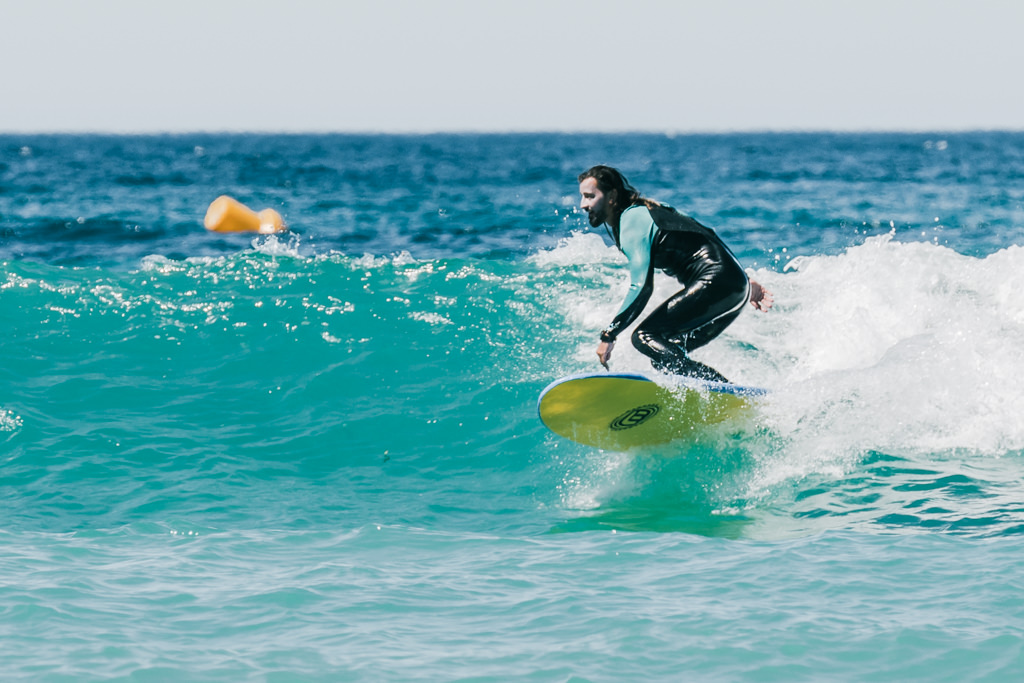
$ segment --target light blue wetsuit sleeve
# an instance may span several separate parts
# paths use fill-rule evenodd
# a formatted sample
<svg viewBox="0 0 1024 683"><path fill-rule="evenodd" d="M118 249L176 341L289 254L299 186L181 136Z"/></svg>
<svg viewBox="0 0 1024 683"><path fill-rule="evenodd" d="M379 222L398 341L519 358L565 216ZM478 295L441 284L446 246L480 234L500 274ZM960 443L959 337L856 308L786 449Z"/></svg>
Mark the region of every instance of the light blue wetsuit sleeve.
<svg viewBox="0 0 1024 683"><path fill-rule="evenodd" d="M623 303L613 322L602 334L602 340L613 341L622 329L629 326L640 314L647 303L653 291L653 273L651 252L658 230L648 209L640 204L625 210L620 218L619 235L620 248L628 260L628 267L630 278L630 286Z"/></svg>

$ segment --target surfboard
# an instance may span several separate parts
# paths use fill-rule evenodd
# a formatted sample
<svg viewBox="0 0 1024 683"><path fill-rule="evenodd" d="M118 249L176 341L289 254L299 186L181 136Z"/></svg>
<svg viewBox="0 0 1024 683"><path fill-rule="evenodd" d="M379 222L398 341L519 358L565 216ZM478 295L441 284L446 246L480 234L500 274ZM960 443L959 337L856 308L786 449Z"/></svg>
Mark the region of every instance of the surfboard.
<svg viewBox="0 0 1024 683"><path fill-rule="evenodd" d="M750 410L753 402L767 393L765 389L683 377L651 377L641 374L596 373L575 375L557 380L544 389L537 402L540 420L554 433L576 442L606 450L625 450L662 444L693 436L696 431L740 415Z"/></svg>

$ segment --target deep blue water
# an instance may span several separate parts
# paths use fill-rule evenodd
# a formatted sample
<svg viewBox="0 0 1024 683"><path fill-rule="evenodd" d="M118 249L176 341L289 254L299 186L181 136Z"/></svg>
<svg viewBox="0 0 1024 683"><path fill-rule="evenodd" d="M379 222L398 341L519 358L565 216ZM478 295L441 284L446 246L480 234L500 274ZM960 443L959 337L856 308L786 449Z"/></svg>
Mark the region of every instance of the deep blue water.
<svg viewBox="0 0 1024 683"><path fill-rule="evenodd" d="M1017 379L1024 361L1024 133L953 134L525 135L354 136L350 135L0 136L0 317L7 329L0 350L0 637L5 675L10 680L432 680L620 681L625 680L1015 680L1023 673L1024 389ZM536 419L536 395L555 377L593 369L593 347L626 291L624 260L577 210L576 173L597 162L618 166L640 190L713 225L777 302L771 313L746 312L720 338L694 355L735 380L772 390L750 421L663 448L637 453L602 452L557 439ZM207 205L220 194L281 212L292 230L270 237L209 234L201 224ZM620 347L614 369L647 370L640 354Z"/></svg>

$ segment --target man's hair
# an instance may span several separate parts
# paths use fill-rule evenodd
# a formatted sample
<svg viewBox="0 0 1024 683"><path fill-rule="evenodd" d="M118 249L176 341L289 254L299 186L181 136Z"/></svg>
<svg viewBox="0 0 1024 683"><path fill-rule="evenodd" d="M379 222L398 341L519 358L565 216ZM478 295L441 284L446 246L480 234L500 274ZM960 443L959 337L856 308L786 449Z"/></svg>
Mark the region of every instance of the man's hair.
<svg viewBox="0 0 1024 683"><path fill-rule="evenodd" d="M627 208L636 203L645 201L639 193L617 169L603 165L596 165L581 173L578 177L579 184L589 178L593 178L601 192L607 197L615 216L619 215Z"/></svg>

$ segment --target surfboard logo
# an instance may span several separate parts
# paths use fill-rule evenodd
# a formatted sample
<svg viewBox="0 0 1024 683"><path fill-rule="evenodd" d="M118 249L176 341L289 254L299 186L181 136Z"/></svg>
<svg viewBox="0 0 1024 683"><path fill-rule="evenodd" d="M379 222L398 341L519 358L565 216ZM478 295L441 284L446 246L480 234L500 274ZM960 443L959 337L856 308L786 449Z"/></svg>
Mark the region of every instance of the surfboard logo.
<svg viewBox="0 0 1024 683"><path fill-rule="evenodd" d="M610 428L615 431L620 431L637 427L656 415L661 408L655 404L649 404L632 408L616 418L610 423Z"/></svg>

